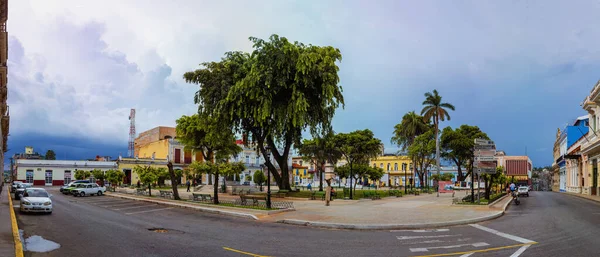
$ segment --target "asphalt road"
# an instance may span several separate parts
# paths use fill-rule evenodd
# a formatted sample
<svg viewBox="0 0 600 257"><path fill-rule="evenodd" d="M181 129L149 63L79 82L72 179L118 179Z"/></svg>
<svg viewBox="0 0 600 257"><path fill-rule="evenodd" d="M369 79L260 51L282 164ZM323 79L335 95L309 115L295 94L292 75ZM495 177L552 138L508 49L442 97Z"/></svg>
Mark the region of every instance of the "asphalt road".
<svg viewBox="0 0 600 257"><path fill-rule="evenodd" d="M80 197L64 196L57 191L52 191L55 211L50 215L17 214L20 226L26 238L37 235L60 244L60 249L45 253L25 252L26 256L213 256L343 256L544 256L596 256L600 251L600 203L552 192L532 192L529 198L523 198L519 206L511 205L506 215L497 219L472 226L458 226L433 230L363 231L328 230L252 221L202 213L191 210L104 196ZM164 229L163 233L151 231L152 227Z"/></svg>

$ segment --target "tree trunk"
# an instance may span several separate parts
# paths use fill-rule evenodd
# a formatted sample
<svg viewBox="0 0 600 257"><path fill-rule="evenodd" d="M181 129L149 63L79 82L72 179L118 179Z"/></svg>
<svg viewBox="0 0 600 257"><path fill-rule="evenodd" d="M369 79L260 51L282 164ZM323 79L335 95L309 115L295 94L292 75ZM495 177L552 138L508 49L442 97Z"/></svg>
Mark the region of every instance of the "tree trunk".
<svg viewBox="0 0 600 257"><path fill-rule="evenodd" d="M439 124L439 118L437 113L436 112L435 123L435 131L436 149L436 157L437 173L438 179L440 176L441 170L440 163L440 159L439 140L438 134ZM437 190L437 197L439 197L439 190Z"/></svg>
<svg viewBox="0 0 600 257"><path fill-rule="evenodd" d="M173 192L174 199L176 200L180 200L179 193L178 195L177 183L175 183L176 176L174 172L172 163L169 161L167 164L168 169L172 183L171 184Z"/></svg>
<svg viewBox="0 0 600 257"><path fill-rule="evenodd" d="M215 183L213 184L214 190L214 195L213 200L214 198L214 204L219 204L218 195L218 177L219 175L218 168L215 168Z"/></svg>
<svg viewBox="0 0 600 257"><path fill-rule="evenodd" d="M326 206L330 206L331 192L331 179L329 179L325 182L327 182L326 195Z"/></svg>
<svg viewBox="0 0 600 257"><path fill-rule="evenodd" d="M319 191L323 191L323 174L324 176L323 170L323 166L319 169L318 167L319 171L319 181L320 179Z"/></svg>
<svg viewBox="0 0 600 257"><path fill-rule="evenodd" d="M151 197L152 196L151 193L151 183L148 184L149 196Z"/></svg>

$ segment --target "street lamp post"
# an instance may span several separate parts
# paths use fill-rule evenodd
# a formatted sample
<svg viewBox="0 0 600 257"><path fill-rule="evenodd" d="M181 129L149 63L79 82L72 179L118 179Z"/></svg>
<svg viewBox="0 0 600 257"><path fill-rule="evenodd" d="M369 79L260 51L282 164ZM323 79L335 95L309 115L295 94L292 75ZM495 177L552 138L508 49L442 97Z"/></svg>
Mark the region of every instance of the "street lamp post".
<svg viewBox="0 0 600 257"><path fill-rule="evenodd" d="M271 209L271 191L270 187L271 181L271 177L270 172L268 166L267 167L267 196L266 205L267 209ZM268 145L265 149L267 152L267 159L265 162L269 161L270 163L271 150L269 146Z"/></svg>

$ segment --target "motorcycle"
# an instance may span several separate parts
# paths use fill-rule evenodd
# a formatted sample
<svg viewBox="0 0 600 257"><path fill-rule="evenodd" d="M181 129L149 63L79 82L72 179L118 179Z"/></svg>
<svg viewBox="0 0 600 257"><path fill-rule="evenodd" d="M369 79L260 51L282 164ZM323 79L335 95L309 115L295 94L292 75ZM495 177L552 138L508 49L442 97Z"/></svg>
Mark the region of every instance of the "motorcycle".
<svg viewBox="0 0 600 257"><path fill-rule="evenodd" d="M514 191L512 193L513 199L516 205L519 205L520 203L518 192Z"/></svg>

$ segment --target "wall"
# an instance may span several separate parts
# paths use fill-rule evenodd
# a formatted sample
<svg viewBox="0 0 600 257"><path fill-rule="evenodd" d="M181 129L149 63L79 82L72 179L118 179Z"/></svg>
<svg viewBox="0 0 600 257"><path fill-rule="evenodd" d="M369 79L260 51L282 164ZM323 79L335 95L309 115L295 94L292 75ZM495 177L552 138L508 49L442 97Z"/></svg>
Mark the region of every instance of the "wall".
<svg viewBox="0 0 600 257"><path fill-rule="evenodd" d="M581 122L579 126L568 126L566 130L567 136L566 147L568 148L570 147L582 137L587 133L588 133L589 129L588 127L584 125L586 123L582 122Z"/></svg>
<svg viewBox="0 0 600 257"><path fill-rule="evenodd" d="M125 159L118 162L118 169L124 172L127 170L131 170L131 185L136 185L139 180L139 175L133 170L137 166L149 166L157 168L167 168L167 164L166 159L161 160L141 159L136 160L134 159Z"/></svg>
<svg viewBox="0 0 600 257"><path fill-rule="evenodd" d="M163 139L163 140L152 142L140 147L138 151L138 158L151 158L153 153L155 153L155 159L166 159L168 154L169 154L169 140L167 140Z"/></svg>
<svg viewBox="0 0 600 257"><path fill-rule="evenodd" d="M71 181L75 181L75 170L84 170L91 171L95 169L99 169L105 171L116 168L116 162L75 161L53 160L17 160L16 166L17 176L17 180L26 182L26 172L29 170L33 171L33 184L37 186L46 186L45 179L46 171L52 171L52 186L60 186L64 184L65 175L65 171L71 171Z"/></svg>
<svg viewBox="0 0 600 257"><path fill-rule="evenodd" d="M164 139L167 135L174 139L176 136L176 132L175 128L171 127L163 127L159 126L141 133L138 136L134 141L135 155L139 154L138 150L145 145L149 143L158 141Z"/></svg>

